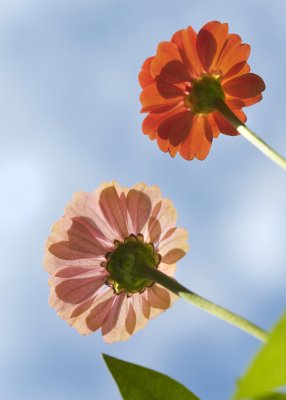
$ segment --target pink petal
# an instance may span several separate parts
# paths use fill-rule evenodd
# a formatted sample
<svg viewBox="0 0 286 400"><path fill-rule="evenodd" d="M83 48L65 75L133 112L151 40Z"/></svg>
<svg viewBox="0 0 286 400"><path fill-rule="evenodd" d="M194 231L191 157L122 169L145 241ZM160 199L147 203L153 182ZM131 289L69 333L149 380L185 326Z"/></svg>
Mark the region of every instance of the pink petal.
<svg viewBox="0 0 286 400"><path fill-rule="evenodd" d="M91 307L94 302L94 296L86 301L80 304L76 307L73 310L70 316L70 318L73 318L77 317L85 312Z"/></svg>
<svg viewBox="0 0 286 400"><path fill-rule="evenodd" d="M149 303L147 299L147 291L146 291L142 294L141 298L142 306L142 311L145 318L148 319L150 318L150 310L151 308Z"/></svg>
<svg viewBox="0 0 286 400"><path fill-rule="evenodd" d="M113 242L114 238L114 234L106 222L102 214L98 204L99 200L99 196L103 187L106 187L107 184L102 184L98 189L91 193L79 192L75 193L72 201L66 206L65 211L65 216L67 220L73 219L75 217L85 217L93 221L93 230L98 232L97 238L100 240L105 240L106 244L110 246Z"/></svg>
<svg viewBox="0 0 286 400"><path fill-rule="evenodd" d="M145 234L145 241L153 243L156 247L161 237L163 237L168 230L175 225L176 221L176 211L171 201L167 199L163 199L157 203L153 209L150 217L148 223L148 230Z"/></svg>
<svg viewBox="0 0 286 400"><path fill-rule="evenodd" d="M154 284L151 288L147 288L147 292L148 302L150 303L151 307L162 309L166 309L170 307L170 294L168 290L162 287L157 284Z"/></svg>
<svg viewBox="0 0 286 400"><path fill-rule="evenodd" d="M69 278L86 273L94 271L95 270L91 268L77 267L66 267L62 269L61 269L56 272L55 277L64 278Z"/></svg>
<svg viewBox="0 0 286 400"><path fill-rule="evenodd" d="M128 310L125 323L126 329L129 334L132 335L134 332L136 324L136 314L133 307L132 303L130 299L128 299Z"/></svg>
<svg viewBox="0 0 286 400"><path fill-rule="evenodd" d="M159 270L165 274L171 277L173 277L175 273L176 269L176 264L165 264L165 263L161 261L159 265L158 270Z"/></svg>
<svg viewBox="0 0 286 400"><path fill-rule="evenodd" d="M158 247L158 251L162 257L162 262L168 264L172 264L176 262L184 256L188 250L189 247L187 243L187 239L188 235L186 230L182 228L177 228L170 237L165 240L161 241Z"/></svg>
<svg viewBox="0 0 286 400"><path fill-rule="evenodd" d="M117 295L111 307L110 313L106 316L102 326L102 334L104 339L107 343L111 343L116 341L127 340L130 336L126 328L126 320L128 312L128 299L125 293L121 294L122 295Z"/></svg>
<svg viewBox="0 0 286 400"><path fill-rule="evenodd" d="M101 191L99 202L102 212L107 222L110 226L117 234L120 239L124 239L128 236L128 232L126 222L126 210L123 209L123 205L115 186L112 185L105 188Z"/></svg>
<svg viewBox="0 0 286 400"><path fill-rule="evenodd" d="M136 316L136 323L133 334L134 333L135 333L139 330L145 327L149 319L150 313L150 306L149 304L140 293L136 293L132 295L131 300L132 305Z"/></svg>
<svg viewBox="0 0 286 400"><path fill-rule="evenodd" d="M95 294L98 289L103 285L105 281L105 277L99 276L98 277L86 278L81 278L69 279L64 281L58 285L55 289L56 293L60 299L68 303L74 304L78 304L86 300L91 296Z"/></svg>
<svg viewBox="0 0 286 400"><path fill-rule="evenodd" d="M133 226L133 233L137 234L140 233L143 227L146 223L148 219L151 212L152 206L151 200L147 194L139 190L132 188L127 195L127 205L128 211L130 215Z"/></svg>
<svg viewBox="0 0 286 400"><path fill-rule="evenodd" d="M105 319L109 313L114 302L117 296L113 293L112 289L109 289L96 299L94 306L91 310L86 317L86 324L89 330L93 332L97 330L102 326Z"/></svg>

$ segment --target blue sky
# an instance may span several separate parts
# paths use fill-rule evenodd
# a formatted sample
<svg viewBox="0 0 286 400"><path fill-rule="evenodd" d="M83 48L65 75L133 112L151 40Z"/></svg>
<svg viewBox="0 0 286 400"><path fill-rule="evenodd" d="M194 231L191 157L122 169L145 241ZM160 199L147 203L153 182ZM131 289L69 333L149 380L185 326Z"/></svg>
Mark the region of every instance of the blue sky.
<svg viewBox="0 0 286 400"><path fill-rule="evenodd" d="M262 76L266 83L263 101L246 110L249 126L274 147L286 155L284 76L286 68L285 43L286 39L285 6L282 1L184 1L168 2L161 0L132 1L100 0L89 1L41 0L0 0L0 182L0 209L2 253L0 291L2 309L0 353L0 387L2 400L33 400L120 399L119 394L100 356L102 352L149 367L170 375L190 388L204 400L221 400L229 398L235 382L260 344L256 340L182 301L156 319L127 342L106 346L99 333L84 338L61 320L48 305L47 275L42 267L43 247L53 222L61 216L65 205L77 190L91 191L103 181L115 179L122 185L130 186L140 181L159 185L164 196L171 198L178 212L178 223L189 230L190 253L178 264L177 279L187 287L267 328L273 324L285 308L285 266L286 182L285 173L269 161L241 137L232 138L222 135L214 141L209 157L204 161L187 162L179 158L172 159L141 133L141 121L137 76L143 60L154 53L158 42L169 39L175 31L191 25L197 30L206 22L214 19L229 23L231 32L237 33L253 48L249 61L253 71Z"/></svg>

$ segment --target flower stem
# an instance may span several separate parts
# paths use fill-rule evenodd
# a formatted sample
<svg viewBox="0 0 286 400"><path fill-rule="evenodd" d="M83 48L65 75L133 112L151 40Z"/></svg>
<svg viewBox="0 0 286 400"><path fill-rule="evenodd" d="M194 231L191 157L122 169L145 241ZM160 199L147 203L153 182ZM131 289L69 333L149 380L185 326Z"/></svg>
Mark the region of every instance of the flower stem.
<svg viewBox="0 0 286 400"><path fill-rule="evenodd" d="M263 153L275 163L282 168L286 170L286 159L279 154L260 138L242 122L239 119L226 104L223 100L217 99L215 103L216 108L228 121L238 132L254 145Z"/></svg>
<svg viewBox="0 0 286 400"><path fill-rule="evenodd" d="M237 327L262 341L266 341L268 337L268 333L264 330L251 322L220 306L202 297L186 288L174 279L168 276L157 269L147 267L142 270L142 277L152 280L159 284L201 309Z"/></svg>

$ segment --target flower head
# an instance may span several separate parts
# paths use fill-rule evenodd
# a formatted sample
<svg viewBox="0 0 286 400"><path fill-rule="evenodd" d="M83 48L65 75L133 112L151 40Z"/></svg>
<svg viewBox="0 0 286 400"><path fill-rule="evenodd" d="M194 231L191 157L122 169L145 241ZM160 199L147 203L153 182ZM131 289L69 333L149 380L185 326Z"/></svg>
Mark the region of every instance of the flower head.
<svg viewBox="0 0 286 400"><path fill-rule="evenodd" d="M216 109L216 102L223 100L243 123L247 120L242 108L260 101L262 97L261 93L265 88L264 82L258 75L251 73L247 61L250 51L250 46L242 43L241 39L237 34L228 34L228 24L213 21L206 24L197 34L190 26L175 33L171 40L159 43L156 55L145 60L139 75L139 81L143 90L140 99L143 107L141 112L149 113L143 122L142 130L152 140L157 139L158 145L162 151L167 152L173 157L179 152L183 158L190 160L196 158L203 160L209 153L213 138L217 138L220 132L229 135L239 135L232 126Z"/></svg>
<svg viewBox="0 0 286 400"><path fill-rule="evenodd" d="M149 320L171 306L176 297L172 292L153 282L140 276L140 268L155 268L170 276L174 274L176 263L187 252L187 233L184 229L176 227L176 212L171 202L167 199L162 198L158 187L138 184L129 189L120 187L116 182L102 184L98 189L91 193L80 192L75 194L73 201L67 205L64 216L53 225L52 233L47 242L44 264L50 275L49 283L51 288L50 305L54 307L59 315L82 334L88 334L100 328L106 342L125 340L138 330L143 328Z"/></svg>

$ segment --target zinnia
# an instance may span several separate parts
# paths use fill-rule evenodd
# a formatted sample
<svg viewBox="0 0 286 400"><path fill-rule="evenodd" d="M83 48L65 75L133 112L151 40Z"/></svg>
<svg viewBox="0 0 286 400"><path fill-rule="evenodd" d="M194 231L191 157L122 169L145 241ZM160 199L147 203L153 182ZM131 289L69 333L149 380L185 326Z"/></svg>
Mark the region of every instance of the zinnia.
<svg viewBox="0 0 286 400"><path fill-rule="evenodd" d="M88 334L100 328L106 343L127 339L134 333L145 326L149 319L155 317L170 306L178 296L156 283L136 276L136 269L143 267L155 268L172 277L176 268L175 264L188 250L186 230L176 227L176 212L170 200L162 198L158 186L148 186L143 183L138 184L129 189L120 187L116 182L102 184L98 189L91 193L80 192L75 194L73 201L67 205L64 216L53 225L52 233L47 242L44 264L51 276L49 282L51 288L50 305L54 307L59 315L82 334Z"/></svg>
<svg viewBox="0 0 286 400"><path fill-rule="evenodd" d="M239 135L237 131L218 110L217 103L222 101L243 123L247 120L242 108L260 101L262 97L261 93L265 88L264 82L258 75L251 73L247 61L250 51L250 46L242 43L241 39L237 34L228 34L228 24L213 21L206 24L197 34L190 26L175 33L170 41L161 42L158 46L156 55L145 60L139 75L139 81L143 90L140 99L143 107L141 111L149 113L143 122L142 130L152 140L157 139L158 145L162 151L167 152L173 157L179 152L184 159L191 160L197 158L203 161L209 152L213 138L217 138L220 132L229 135Z"/></svg>

